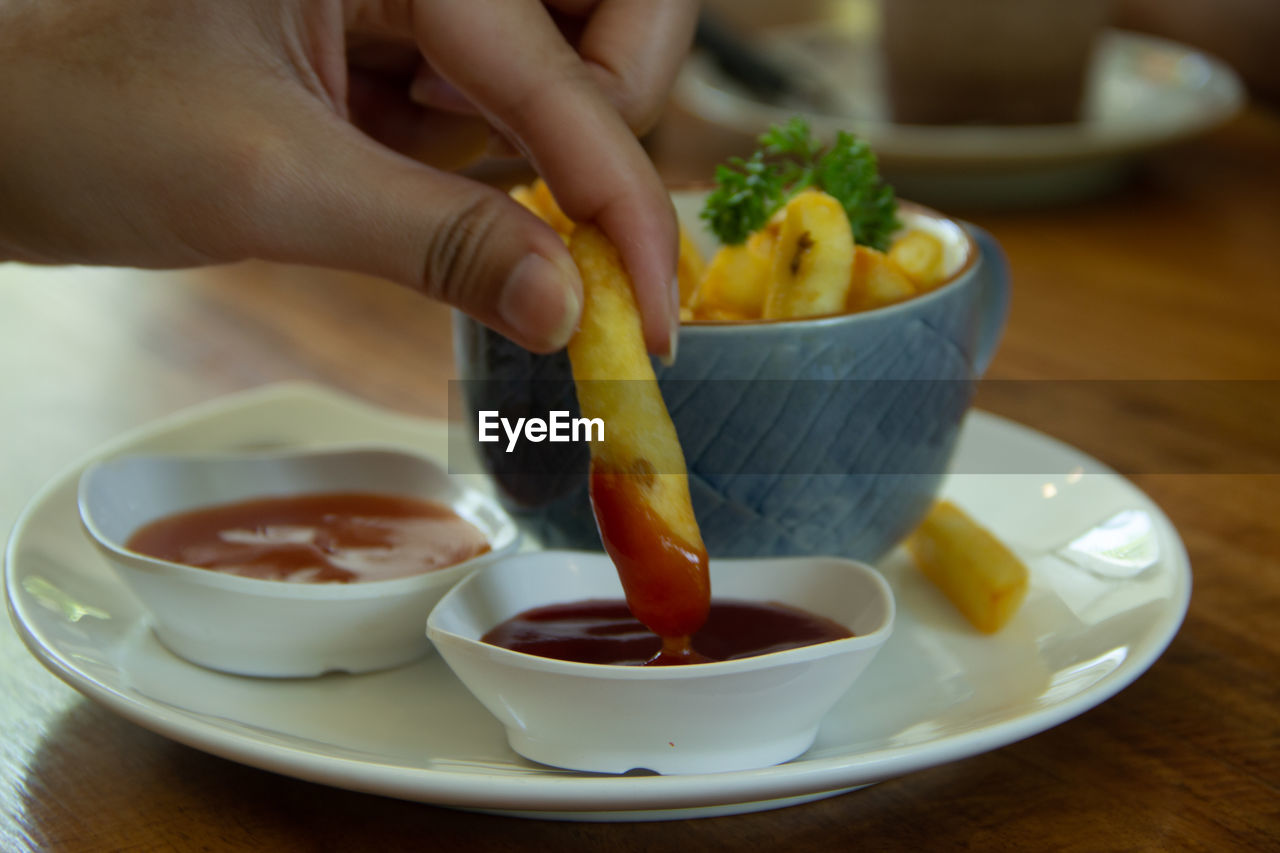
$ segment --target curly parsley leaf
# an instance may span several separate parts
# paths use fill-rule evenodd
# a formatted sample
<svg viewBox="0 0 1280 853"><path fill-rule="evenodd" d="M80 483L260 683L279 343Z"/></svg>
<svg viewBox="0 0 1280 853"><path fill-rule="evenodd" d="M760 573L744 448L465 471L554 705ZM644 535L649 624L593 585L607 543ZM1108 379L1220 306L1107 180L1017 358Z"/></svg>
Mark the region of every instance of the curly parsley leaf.
<svg viewBox="0 0 1280 853"><path fill-rule="evenodd" d="M823 153L814 166L815 176L814 183L842 203L850 222L855 242L883 251L887 249L890 236L900 225L896 217L897 203L893 189L880 179L875 155L866 143L841 130L832 146Z"/></svg>
<svg viewBox="0 0 1280 853"><path fill-rule="evenodd" d="M835 197L844 207L856 242L885 250L890 236L899 226L896 214L897 204L893 189L880 179L875 157L867 144L842 131L832 145L825 150L812 139L807 123L798 117L769 129L757 139L761 147L749 159L733 158L715 170L716 188L708 197L701 215L724 245L743 243L753 231L760 229L791 196L812 185Z"/></svg>
<svg viewBox="0 0 1280 853"><path fill-rule="evenodd" d="M773 126L758 138L758 142L762 147L765 154L775 156L788 155L803 162L812 161L819 152L819 148L812 140L807 122L800 117L794 117L784 124Z"/></svg>
<svg viewBox="0 0 1280 853"><path fill-rule="evenodd" d="M761 152L756 152L750 159L733 158L725 165L718 166L715 173L716 188L709 196L701 215L722 242L729 245L743 243L753 231L760 227L785 200L786 180L775 166L765 163Z"/></svg>

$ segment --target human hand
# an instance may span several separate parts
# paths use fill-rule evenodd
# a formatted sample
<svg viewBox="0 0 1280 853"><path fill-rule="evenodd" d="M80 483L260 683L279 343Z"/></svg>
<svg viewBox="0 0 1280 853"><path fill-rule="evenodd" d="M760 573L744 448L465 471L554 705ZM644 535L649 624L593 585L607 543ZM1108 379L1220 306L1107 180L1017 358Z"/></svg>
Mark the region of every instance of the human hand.
<svg viewBox="0 0 1280 853"><path fill-rule="evenodd" d="M581 303L581 282L560 237L503 193L448 172L491 145L491 128L530 158L572 218L597 222L617 245L635 283L650 351L664 355L674 347L677 317L673 303L678 238L669 198L634 135L653 123L691 35L697 5L687 0L483 0L317 0L83 0L29 4L0 1L0 58L6 70L0 101L7 131L0 135L0 257L39 262L181 267L253 257L350 269L390 278L456 306L534 351L562 347L574 328Z"/></svg>

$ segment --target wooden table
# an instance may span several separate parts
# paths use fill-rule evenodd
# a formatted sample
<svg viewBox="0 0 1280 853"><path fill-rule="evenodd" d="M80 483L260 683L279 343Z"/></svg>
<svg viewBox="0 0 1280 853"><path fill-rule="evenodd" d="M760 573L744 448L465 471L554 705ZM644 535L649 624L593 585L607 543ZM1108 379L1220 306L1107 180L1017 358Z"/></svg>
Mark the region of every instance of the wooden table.
<svg viewBox="0 0 1280 853"><path fill-rule="evenodd" d="M1196 586L1186 623L1162 659L1131 687L1093 711L1025 742L819 803L745 816L661 824L575 825L482 816L332 789L241 766L168 741L88 702L39 666L7 625L0 630L0 850L373 849L734 849L747 845L819 851L855 845L869 849L1258 849L1280 845L1280 546L1280 465L1275 408L1156 406L1142 397L1154 383L1096 383L1115 410L1135 415L1150 432L1118 438L1111 422L1064 410L1057 395L987 394L983 403L1122 466L1173 517L1191 554ZM193 403L274 380L311 379L413 415L444 416L451 366L447 311L384 283L342 274L258 264L176 273L0 267L0 459L0 529L8 530L33 491L72 460L118 432ZM957 212L990 229L1009 251L1015 284L1012 318L990 376L1010 380L1280 380L1280 117L1255 109L1209 137L1153 156L1133 185L1103 200L1028 214ZM672 181L701 176L730 149L725 139L673 114L652 141L656 161ZM1247 387L1275 399L1277 386L1255 383Z"/></svg>

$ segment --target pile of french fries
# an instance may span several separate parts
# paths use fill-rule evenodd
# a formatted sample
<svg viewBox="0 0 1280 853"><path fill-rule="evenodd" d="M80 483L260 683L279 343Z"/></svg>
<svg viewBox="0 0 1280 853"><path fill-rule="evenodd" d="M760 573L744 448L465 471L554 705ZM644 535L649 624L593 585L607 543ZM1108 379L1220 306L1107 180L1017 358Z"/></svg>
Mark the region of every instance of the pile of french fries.
<svg viewBox="0 0 1280 853"><path fill-rule="evenodd" d="M897 236L887 253L855 243L848 219L836 198L811 188L797 194L742 245L720 247L707 262L685 228L681 228L678 272L682 322L743 322L823 316L864 311L903 301L936 288L946 278L945 253L940 239L926 231L912 228ZM559 208L545 183L540 180L513 189L512 196L558 231L568 241L574 225Z"/></svg>
<svg viewBox="0 0 1280 853"><path fill-rule="evenodd" d="M912 229L898 236L887 253L855 243L845 212L836 199L814 188L798 193L742 245L721 247L706 265L705 270L682 307L682 318L694 322L748 322L756 320L791 319L865 311L897 303L932 289L943 281L945 274L943 245L936 236L922 230Z"/></svg>

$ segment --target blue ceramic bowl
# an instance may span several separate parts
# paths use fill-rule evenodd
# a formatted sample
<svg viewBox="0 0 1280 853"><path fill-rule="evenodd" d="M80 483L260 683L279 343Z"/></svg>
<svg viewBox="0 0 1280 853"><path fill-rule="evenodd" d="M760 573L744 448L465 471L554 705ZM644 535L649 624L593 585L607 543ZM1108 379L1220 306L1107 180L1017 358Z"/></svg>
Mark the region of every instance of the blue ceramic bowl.
<svg viewBox="0 0 1280 853"><path fill-rule="evenodd" d="M902 219L943 237L955 274L944 286L906 302L869 312L797 321L683 326L677 363L656 373L685 452L695 513L711 556L833 555L876 561L918 523L928 509L946 471L973 388L994 353L1007 316L1009 279L1004 255L989 234L918 207L904 206ZM525 529L549 547L600 548L586 487L588 452L585 444L522 444L527 453L507 453L501 443L478 445L508 509ZM471 425L479 409L496 409L509 418L576 408L567 356L535 356L460 314L455 325L457 362ZM695 231L701 193L673 195L685 226Z"/></svg>

